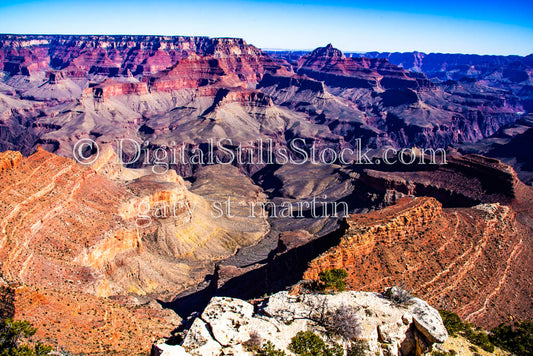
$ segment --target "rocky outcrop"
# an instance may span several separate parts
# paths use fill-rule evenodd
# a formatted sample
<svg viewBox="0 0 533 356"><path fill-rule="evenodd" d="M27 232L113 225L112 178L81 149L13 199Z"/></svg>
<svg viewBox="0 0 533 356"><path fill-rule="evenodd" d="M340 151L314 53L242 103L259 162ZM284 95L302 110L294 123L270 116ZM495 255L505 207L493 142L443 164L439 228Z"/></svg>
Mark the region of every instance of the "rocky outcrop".
<svg viewBox="0 0 533 356"><path fill-rule="evenodd" d="M503 126L513 123L524 110L518 97L510 92L475 82L451 82L432 84L424 74L408 71L382 58L351 58L329 45L309 53L292 66L281 59L272 57L241 39L173 36L85 36L1 35L0 57L6 74L1 91L12 95L7 99L0 93L0 117L5 117L2 147L30 153L38 143L51 152L71 156L72 144L66 137L92 137L104 145L121 136L151 142L154 148L184 144L205 145L208 139L226 137L234 141L273 140L278 147L287 146L292 138L304 138L318 146L339 150L345 147L355 148L358 138L364 147L408 147L413 146L442 148L452 144L477 141L493 134ZM217 106L221 96L228 99Z"/></svg>
<svg viewBox="0 0 533 356"><path fill-rule="evenodd" d="M190 85L204 85L213 79L208 76L235 74L235 81L257 81L265 71L275 71L282 67L258 49L237 38L219 38L172 36L57 36L35 35L31 36L9 35L1 35L0 40L0 49L3 59L1 68L12 75L20 74L29 75L39 70L52 68L61 71L51 72L55 78L63 76L76 77L75 73L81 73L111 76L126 76L130 73L147 76L168 70L168 74L177 81L180 75L188 76L188 81L180 81L173 84L154 84L154 90L168 90Z"/></svg>
<svg viewBox="0 0 533 356"><path fill-rule="evenodd" d="M364 355L421 355L431 350L434 343L442 343L447 339L448 335L438 312L423 301L414 297L404 305L398 305L378 293L360 292L344 292L330 295L308 294L291 295L287 292L279 292L253 305L243 300L224 297L213 297L200 316L193 319L191 326L185 329L183 343L175 348L177 353L193 355L217 355L221 354L244 355L252 355L253 346L260 347L265 343L270 342L277 348L292 354L288 349L291 340L298 332L310 330L319 334L327 343L336 342L346 347L355 342L366 344ZM346 332L344 336L332 332L331 323L335 323L334 315L348 315L355 324L345 326L353 329L353 333ZM164 350L171 347L155 345L155 349Z"/></svg>
<svg viewBox="0 0 533 356"><path fill-rule="evenodd" d="M59 288L74 289L92 291L96 294L106 294L100 289L102 280L84 270L84 266L73 262L83 251L108 239L114 240L121 231L135 230L113 215L118 203L128 195L125 189L106 180L71 160L56 156L40 149L33 156L22 160L18 167L2 174L1 178L3 190L2 199L0 253L4 262L1 269L4 279L14 282L42 285L50 283ZM83 284L65 282L69 280L83 282ZM102 258L101 263L105 264L106 260Z"/></svg>
<svg viewBox="0 0 533 356"><path fill-rule="evenodd" d="M68 35L62 36L40 35L1 35L0 40L0 46L4 55L3 70L19 74L24 67L36 68L50 65L55 68L62 69L74 64L78 68L98 73L119 74L119 67L133 72L140 69L148 72L159 69L164 69L183 57L183 53L196 53L200 55L214 55L220 57L235 55L257 55L261 51L253 47L249 46L242 39L230 38L219 38L176 36L142 36L82 35Z"/></svg>
<svg viewBox="0 0 533 356"><path fill-rule="evenodd" d="M302 57L298 62L298 73L307 75L318 80L324 81L326 85L334 87L355 88L375 88L379 86L386 89L393 88L415 88L419 87L419 83L408 75L409 73L385 60L381 59L357 58L348 58L339 50L328 44L327 46L316 49L307 55ZM430 81L426 81L427 86Z"/></svg>
<svg viewBox="0 0 533 356"><path fill-rule="evenodd" d="M110 79L104 80L104 82L86 89L86 94L91 92L95 99L104 100L111 97L123 95L144 95L148 94L148 89L147 84L143 82L123 83L114 81Z"/></svg>
<svg viewBox="0 0 533 356"><path fill-rule="evenodd" d="M511 125L500 130L492 137L484 139L472 144L465 144L458 147L458 150L462 153L477 153L485 156L497 158L504 163L513 167L517 174L520 180L533 187L533 157L523 148L527 147L533 138L533 115L530 114Z"/></svg>
<svg viewBox="0 0 533 356"><path fill-rule="evenodd" d="M516 189L520 184L514 169L498 160L478 155L460 155L453 152L446 157L446 163L442 162L443 157L437 157L436 162L444 163L437 166L428 167L427 164L418 165L418 169L407 170L400 165L384 167L384 170L368 169L364 170L358 179L366 186L381 192L396 191L403 194L415 196L430 196L437 199L446 206L454 207L475 205L481 203L501 203L510 204L516 196ZM429 161L429 156L423 159Z"/></svg>
<svg viewBox="0 0 533 356"><path fill-rule="evenodd" d="M20 152L9 151L5 151L0 153L0 172L11 169L19 165L22 159L22 156Z"/></svg>
<svg viewBox="0 0 533 356"><path fill-rule="evenodd" d="M414 70L425 73L428 77L443 80L460 80L464 78L484 78L495 81L506 81L514 83L518 83L524 81L531 81L531 76L530 72L531 64L531 56L524 57L513 55L507 56L485 55L429 53L415 52L396 53L384 52L372 52L356 55L368 58L386 58L391 62L404 68Z"/></svg>
<svg viewBox="0 0 533 356"><path fill-rule="evenodd" d="M208 85L215 85L225 87L246 87L258 82L266 72L274 73L282 67L273 63L271 59L265 56L257 49L251 47L241 43L240 47L232 47L225 43L221 43L216 46L217 50L213 50L211 54L200 56L194 53L179 61L169 69L146 79L151 90L165 92L187 88L196 88Z"/></svg>
<svg viewBox="0 0 533 356"><path fill-rule="evenodd" d="M530 316L530 269L531 207L528 188L520 185L512 171L497 161L477 156L455 157L442 167L363 167L328 165L277 166L264 163L238 163L234 166L170 163L170 151L184 147L188 158L207 152L208 140L231 139L213 155L224 158L244 144L246 160L273 149L285 150L292 138L303 138L318 150L354 148L359 138L363 147L438 147L479 140L517 119L524 109L513 92L472 80L430 83L424 74L410 72L383 59L350 58L331 46L318 49L293 65L270 56L241 39L173 36L80 36L0 35L0 149L20 149L25 157L11 151L0 156L0 240L1 278L9 285L20 283L33 289L58 290L49 303L56 305L53 317L62 326L63 293L120 299L127 293L143 300L156 297L167 302L191 287L233 296L254 296L280 290L300 279L311 258L310 279L330 265L350 269L350 287L377 291L391 282L404 281L433 304L458 310L462 316L485 325L514 316ZM249 216L249 203L280 202L296 203L318 195L349 203L350 211L362 212L389 204L402 195L428 195L437 199L406 200L389 209L363 218L358 215L338 225L337 218L314 219L308 210L302 218L271 219ZM99 159L89 168L69 159L50 154L45 149L70 158L77 139L90 137L102 147ZM112 163L118 156L107 148L118 138L129 138L145 145L139 161L125 166ZM212 205L231 203L231 216L213 216ZM167 157L157 164L151 154L157 149ZM53 312L38 304L38 309L21 308L37 314ZM210 332L205 319L197 325L202 334ZM520 79L520 67L505 77ZM160 174L169 167L188 179L184 180L172 171ZM180 297L168 306L184 304ZM231 262L219 262L238 253ZM520 96L531 95L525 86Z"/></svg>
<svg viewBox="0 0 533 356"><path fill-rule="evenodd" d="M431 82L425 74L405 69L381 58L354 56L348 56L329 45L302 55L294 65L297 73L324 82L327 91L336 97L344 99L344 105L337 101L324 107L314 97L312 101L296 81L291 84L295 89L287 89L286 79L283 83L277 83L270 79L263 84L264 90L273 97L276 104L290 106L309 113L321 123L326 123L334 133L343 135L349 143L352 135L363 140L366 145L380 147L390 145L428 147L442 148L455 143L473 142L493 134L499 129L516 121L523 112L529 98L526 93L519 94L524 83L518 89L505 86L505 94L501 89L501 81L479 81L475 79L468 81ZM387 133L375 138L376 129ZM281 58L293 58L276 53ZM353 119L363 116L362 122ZM363 132L368 128L375 133ZM442 70L447 73L445 65Z"/></svg>
<svg viewBox="0 0 533 356"><path fill-rule="evenodd" d="M305 76L301 76L273 75L267 72L263 77L257 88L268 87L275 85L280 89L295 87L299 88L301 90L310 90L318 94L323 94L326 90L323 82L309 78Z"/></svg>
<svg viewBox="0 0 533 356"><path fill-rule="evenodd" d="M198 282L215 262L234 253L237 248L256 242L266 233L268 226L264 217L248 217L247 206L239 205L239 201L264 201L261 191L237 171L226 183L227 187L219 189L199 177L197 185L193 186L194 193L190 192L182 178L173 171L162 174L149 174L126 181L113 181L100 175L90 168L39 149L35 154L20 161L17 166L1 173L0 177L3 189L0 251L3 261L1 268L2 277L9 282L40 286L54 285L55 288L93 293L102 297L132 291L139 294L181 291L188 284ZM228 196L234 200L231 216L213 217L212 202L227 202ZM232 190L233 184L238 184L241 191ZM173 276L167 276L168 270L175 271ZM198 263L194 273L188 271Z"/></svg>

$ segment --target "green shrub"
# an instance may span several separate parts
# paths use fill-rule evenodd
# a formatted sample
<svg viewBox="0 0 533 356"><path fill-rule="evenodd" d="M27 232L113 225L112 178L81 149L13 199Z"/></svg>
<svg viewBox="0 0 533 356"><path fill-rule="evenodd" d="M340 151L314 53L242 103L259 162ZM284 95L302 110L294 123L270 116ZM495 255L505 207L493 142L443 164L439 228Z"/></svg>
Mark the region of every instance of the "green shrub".
<svg viewBox="0 0 533 356"><path fill-rule="evenodd" d="M16 321L10 318L0 321L0 356L37 356L48 355L52 350L51 346L46 346L42 344L38 344L33 348L27 345L20 345L21 339L30 337L35 334L37 329L32 326L28 321Z"/></svg>
<svg viewBox="0 0 533 356"><path fill-rule="evenodd" d="M267 341L261 348L257 354L259 356L286 356L285 352L276 348L274 344L270 341Z"/></svg>
<svg viewBox="0 0 533 356"><path fill-rule="evenodd" d="M370 350L370 348L367 341L360 340L360 341L353 342L350 346L347 351L347 356L363 356L367 353L366 352Z"/></svg>
<svg viewBox="0 0 533 356"><path fill-rule="evenodd" d="M330 347L316 334L311 331L301 331L294 337L293 337L289 346L289 350L299 355L304 356L343 356L344 352L342 347L338 344L334 344Z"/></svg>
<svg viewBox="0 0 533 356"><path fill-rule="evenodd" d="M519 356L529 356L533 355L533 321L522 321L515 323L514 326L502 324L492 330L489 338L494 344Z"/></svg>
<svg viewBox="0 0 533 356"><path fill-rule="evenodd" d="M443 320L443 322L450 336L457 336L455 335L461 332L465 330L465 325L457 314L446 310L439 310L439 312Z"/></svg>
<svg viewBox="0 0 533 356"><path fill-rule="evenodd" d="M486 332L479 330L478 331L474 330L470 324L466 324L466 329L464 333L465 336L471 343L480 347L484 350L488 352L494 352L494 345L490 341L488 336Z"/></svg>
<svg viewBox="0 0 533 356"><path fill-rule="evenodd" d="M494 345L489 338L488 334L482 330L475 330L471 324L467 322L463 322L457 314L449 311L443 310L439 310L445 326L449 334L452 336L459 334L465 337L468 341L477 346L488 352L494 352Z"/></svg>
<svg viewBox="0 0 533 356"><path fill-rule="evenodd" d="M344 291L346 287L345 281L348 275L346 271L342 269L331 269L319 273L319 277L320 281L319 288L323 290L331 289L339 291Z"/></svg>
<svg viewBox="0 0 533 356"><path fill-rule="evenodd" d="M8 349L5 349L0 351L0 355L5 356L35 356L35 354L34 350L30 347L26 345L20 345L20 346Z"/></svg>
<svg viewBox="0 0 533 356"><path fill-rule="evenodd" d="M51 346L45 345L41 343L37 343L34 348L35 354L37 356L43 356L47 355L51 352L53 348Z"/></svg>

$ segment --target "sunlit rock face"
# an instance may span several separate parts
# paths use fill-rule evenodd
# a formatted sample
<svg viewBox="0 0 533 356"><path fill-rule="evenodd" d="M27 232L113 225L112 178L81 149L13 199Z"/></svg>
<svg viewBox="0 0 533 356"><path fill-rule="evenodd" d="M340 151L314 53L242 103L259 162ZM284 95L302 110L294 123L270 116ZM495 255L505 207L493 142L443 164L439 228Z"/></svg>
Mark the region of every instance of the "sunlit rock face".
<svg viewBox="0 0 533 356"><path fill-rule="evenodd" d="M497 160L477 155L450 154L444 166L358 166L332 161L326 164L281 164L257 163L260 150L287 150L292 140L302 139L307 150L372 148L377 155L387 148L439 148L471 142L470 153L477 153L476 143L491 136L496 150L501 132L522 117L531 95L528 64L505 65L492 75L457 79L461 72L447 73L453 80L441 80L382 58L355 58L327 45L291 62L269 55L241 39L173 36L54 36L0 35L0 152L0 283L4 300L0 312L29 320L39 328L41 337L53 339L73 353L119 352L126 347L132 354L146 352L154 338L169 334L180 323L173 312L159 308L154 299L169 307L196 309L197 293L208 302L213 293L238 296L242 301L215 299L210 314L195 320L196 339L189 338L179 352L242 352L235 343L247 338L246 328L212 336L207 325L225 326L236 319L217 312L234 302L241 318L255 317L245 299L284 289L303 278L315 281L321 271L334 267L348 270L348 288L376 292L396 283L405 285L434 306L452 309L467 319L488 327L512 317L531 318L531 254L531 189L520 183L513 169ZM384 327L377 333L378 318L371 322L371 339L377 351L383 341L391 354L402 347L426 347L431 338L420 320L401 318L393 307L395 328ZM299 218L250 215L250 204L275 203L295 204L319 196L349 205L350 217L315 217L307 210ZM250 150L242 164L169 163L171 151L183 147L190 152L205 152L209 142L225 141L212 152L219 159L237 152L240 144ZM78 139L91 139L100 146L99 156L89 167L72 160ZM116 139L126 139L145 148L134 163L132 146L120 153ZM283 293L271 298L271 308L300 303ZM510 143L513 151L528 151L528 134ZM347 301L378 299L376 294L346 293ZM264 326L284 348L291 328L286 335L275 335L270 323ZM168 154L161 160L149 160L158 148ZM206 348L193 343L199 338L206 338ZM407 335L416 328L425 338ZM508 137L527 132L508 129ZM80 329L87 340L71 336ZM232 208L213 211L231 203Z"/></svg>
<svg viewBox="0 0 533 356"><path fill-rule="evenodd" d="M501 127L517 120L524 107L527 94L504 91L498 86L485 82L432 82L423 74L394 65L385 58L364 58L348 57L330 45L315 50L292 63L268 54L241 39L173 36L69 36L1 35L0 68L3 72L0 88L0 148L17 150L29 155L38 143L47 150L70 157L74 143L68 137L89 137L106 144L123 137L151 142L154 147L205 144L210 138L229 138L235 143L271 139L277 146L286 147L291 139L302 138L318 147L338 149L356 146L359 138L364 147L444 147L450 144L473 142L493 134ZM186 169L179 167L180 173L186 175Z"/></svg>
<svg viewBox="0 0 533 356"><path fill-rule="evenodd" d="M231 222L227 217L214 218L210 201L227 196L236 201L265 201L261 190L253 185L249 179L236 170L219 184L202 184L201 175L191 191L180 176L173 171L163 174L149 174L125 181L107 179L95 171L72 160L54 155L40 149L28 158L23 158L16 152L3 153L1 164L4 168L0 177L4 191L2 200L1 253L3 257L2 272L4 280L38 286L52 285L56 287L107 296L132 290L142 294L167 291L178 291L202 276L201 266L208 268L209 263L231 255L235 249L258 241L264 234L268 227L265 217L248 217L246 209L233 209ZM206 179L216 172L217 166L205 169ZM195 273L190 271L195 262L199 264ZM168 275L169 270L176 272L174 278Z"/></svg>
<svg viewBox="0 0 533 356"><path fill-rule="evenodd" d="M526 208L533 196L529 187L515 180L517 195L505 205L498 203L483 203L467 208L444 208L435 198L402 198L396 204L382 210L370 213L350 216L347 220L349 227L338 244L310 262L304 278L317 280L320 272L332 268L341 268L348 271L347 285L354 290L379 290L391 282L408 286L413 292L434 305L455 310L463 317L477 324L492 327L507 320L510 315L519 315L523 318L532 318L532 309L523 302L529 295L532 283L529 262L531 251L528 247L531 243L531 208ZM528 286L522 289L519 285Z"/></svg>
<svg viewBox="0 0 533 356"><path fill-rule="evenodd" d="M33 155L25 158L18 152L6 151L0 156L0 185L3 191L0 206L0 255L2 262L0 269L0 283L14 296L8 306L8 298L0 306L9 315L28 319L41 330L39 337L51 337L71 352L97 350L99 343L113 351L126 346L134 353L148 349L154 335L161 337L172 331L167 327L176 324L177 316L171 311L161 311L157 304L140 307L138 298L150 300L146 295L174 296L186 288L197 284L212 270L214 263L233 254L237 249L258 242L269 228L265 217L250 217L241 209L233 209L231 220L226 217L214 218L210 202L225 192L234 201L265 200L261 190L236 169L218 184L203 186L201 179L189 189L183 179L172 170L164 174L154 174L149 171L134 171L122 168L110 169L114 154L108 151L91 167L82 165L73 160L55 155L39 148ZM71 306L93 311L95 318L104 318L104 314L117 319L112 333L129 335L141 325L153 331L134 340L128 345L93 335L85 342L67 337L67 330L91 328L91 322L82 326ZM104 302L97 297L111 297L117 302ZM206 168L205 176L221 174ZM153 315L155 319L143 322L147 315ZM50 328L47 323L57 324L57 328Z"/></svg>
<svg viewBox="0 0 533 356"><path fill-rule="evenodd" d="M362 292L345 292L329 295L311 294L291 295L286 292L279 292L253 305L240 299L221 297L213 297L202 314L194 319L185 334L183 341L179 346L171 347L163 345L154 345L155 350L175 350L176 354L189 355L218 355L222 353L230 353L234 355L252 355L249 345L251 339L260 346L269 341L277 349L289 352L291 340L301 331L311 331L318 334L329 344L335 342L345 347L356 341L365 345L363 355L421 355L431 351L433 343L444 343L448 335L438 312L421 299L413 298L404 305L395 304L378 293ZM327 326L336 322L331 319L336 315L349 315L357 324L346 323L346 329L335 336ZM340 334L345 334L344 339Z"/></svg>

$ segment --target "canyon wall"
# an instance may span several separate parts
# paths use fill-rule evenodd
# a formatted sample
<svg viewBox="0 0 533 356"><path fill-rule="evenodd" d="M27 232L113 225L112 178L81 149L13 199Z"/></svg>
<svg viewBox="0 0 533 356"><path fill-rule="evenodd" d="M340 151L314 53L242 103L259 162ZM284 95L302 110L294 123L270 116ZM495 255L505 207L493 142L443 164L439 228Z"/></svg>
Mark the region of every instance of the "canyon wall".
<svg viewBox="0 0 533 356"><path fill-rule="evenodd" d="M151 142L154 147L179 147L181 143L202 148L210 138L225 138L240 142L271 139L279 147L287 147L291 139L300 138L321 148L339 149L357 147L359 138L364 148L401 147L426 147L443 148L449 145L477 141L493 134L502 127L514 122L524 113L523 96L483 81L432 82L422 73L405 69L382 58L350 58L330 45L319 48L291 63L266 53L241 39L173 36L78 36L0 35L2 83L0 94L0 148L22 151L25 155L33 152L37 145L60 155L71 156L73 142L66 137L76 136L90 138L105 145L118 137ZM175 167L181 174L188 175L186 167ZM233 99L220 102L220 96Z"/></svg>
<svg viewBox="0 0 533 356"><path fill-rule="evenodd" d="M39 149L27 158L16 152L4 152L1 156L0 186L2 191L0 202L0 282L3 296L0 310L2 315L26 319L39 329L38 337L71 352L111 352L126 347L134 354L145 352L151 343L177 326L180 320L174 312L162 309L156 302L145 304L156 294L162 297L175 294L202 281L217 261L230 256L239 248L258 242L269 228L265 218L249 217L246 210L234 208L231 217L213 218L211 202L220 200L218 194L229 194L234 201L264 200L261 190L237 169L217 186L208 178L202 184L200 177L190 192L184 180L173 171L163 174L154 174L149 171L134 171L122 168L111 170L117 155L108 150L92 168ZM206 176L221 174L206 168ZM233 185L240 186L240 191L233 191Z"/></svg>
<svg viewBox="0 0 533 356"><path fill-rule="evenodd" d="M512 207L497 203L476 205L470 208L455 208L443 209L441 204L433 198L402 198L393 206L372 213L350 216L347 220L349 227L339 244L312 261L304 275L304 279L318 279L319 273L330 268L341 268L348 271L347 286L355 290L379 290L388 285L402 285L416 295L426 299L433 305L458 312L464 318L477 324L490 328L502 322L523 318L531 318L533 314L528 304L531 294L531 265L527 262L531 257L529 246L531 242L531 226L526 226L519 222Z"/></svg>

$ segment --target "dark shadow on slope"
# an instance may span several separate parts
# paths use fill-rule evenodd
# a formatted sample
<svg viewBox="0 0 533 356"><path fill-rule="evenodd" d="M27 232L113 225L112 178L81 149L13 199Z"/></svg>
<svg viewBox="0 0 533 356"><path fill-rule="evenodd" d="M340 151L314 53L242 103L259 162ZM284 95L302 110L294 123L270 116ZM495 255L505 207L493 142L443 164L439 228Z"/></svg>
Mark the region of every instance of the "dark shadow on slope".
<svg viewBox="0 0 533 356"><path fill-rule="evenodd" d="M242 299L251 299L283 290L301 280L309 262L332 247L338 245L341 238L345 233L348 227L347 223L343 221L337 230L293 249L285 251L282 245L269 254L267 263L257 268L235 277L220 285L220 267L216 267L213 279L208 287L191 294L179 296L171 302L167 303L160 301L161 306L174 310L184 320L194 311L201 313L205 308L212 296L224 296Z"/></svg>

